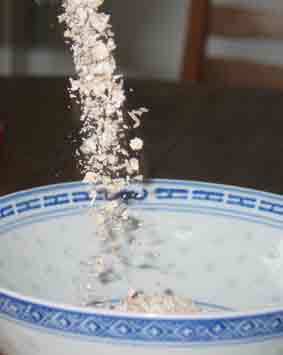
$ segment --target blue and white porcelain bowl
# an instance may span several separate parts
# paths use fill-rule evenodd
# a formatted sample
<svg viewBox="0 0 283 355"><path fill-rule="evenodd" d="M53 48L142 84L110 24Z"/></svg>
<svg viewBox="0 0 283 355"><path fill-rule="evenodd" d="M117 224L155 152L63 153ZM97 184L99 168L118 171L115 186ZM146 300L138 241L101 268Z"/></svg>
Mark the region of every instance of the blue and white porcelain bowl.
<svg viewBox="0 0 283 355"><path fill-rule="evenodd" d="M194 315L172 316L125 314L80 306L78 286L82 277L81 262L89 258L94 251L91 246L95 245L95 226L90 207L89 186L81 183L66 184L43 187L13 194L0 198L0 351L5 355L103 355L107 354L140 355L174 354L229 355L279 355L283 352L283 198L277 195L228 186L186 181L155 180L144 185L142 194L130 207L131 213L142 221L142 227L135 232L137 240L146 240L144 251L134 256L137 264L144 267L132 267L127 271L125 279L97 285L97 292L108 299L121 298L129 286L143 290L150 294L170 288L179 296L190 296L204 308L204 312ZM151 262L146 259L153 255L160 255ZM98 196L99 203L103 203L103 197Z"/></svg>

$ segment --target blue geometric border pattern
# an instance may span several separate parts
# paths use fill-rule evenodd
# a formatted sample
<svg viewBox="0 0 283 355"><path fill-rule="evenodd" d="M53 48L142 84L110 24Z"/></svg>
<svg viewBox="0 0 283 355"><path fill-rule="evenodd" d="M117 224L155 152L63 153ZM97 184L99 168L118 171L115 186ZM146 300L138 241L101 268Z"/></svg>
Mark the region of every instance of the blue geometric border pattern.
<svg viewBox="0 0 283 355"><path fill-rule="evenodd" d="M64 336L78 336L89 340L124 341L132 343L167 344L188 346L197 345L214 345L257 342L283 335L283 312L268 313L261 315L234 317L186 319L182 318L176 319L170 318L131 317L104 315L92 313L85 313L41 305L14 298L0 293L0 317L4 317L21 322L27 323L32 326L48 330Z"/></svg>
<svg viewBox="0 0 283 355"><path fill-rule="evenodd" d="M283 228L283 198L278 195L260 192L253 190L239 188L220 185L194 182L162 180L153 180L142 187L133 187L129 190L120 193L122 195L129 196L134 203L139 208L147 208L151 206L157 209L160 208L170 210L183 210L187 208L198 210L202 209L208 214L217 214L229 215L244 219L250 218L261 223L266 223L278 227ZM0 198L0 227L24 218L44 213L56 212L65 208L74 209L90 206L91 199L89 193L89 186L82 183L69 183L33 189L28 191L16 193L9 196ZM109 198L103 190L96 197L97 204L106 200Z"/></svg>

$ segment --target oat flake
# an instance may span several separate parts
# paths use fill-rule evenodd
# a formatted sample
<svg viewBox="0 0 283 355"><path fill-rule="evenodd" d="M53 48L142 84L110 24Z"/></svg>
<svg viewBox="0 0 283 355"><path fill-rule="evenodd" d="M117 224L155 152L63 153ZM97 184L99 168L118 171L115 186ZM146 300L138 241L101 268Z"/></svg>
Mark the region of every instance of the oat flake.
<svg viewBox="0 0 283 355"><path fill-rule="evenodd" d="M86 174L85 181L92 182L108 186L115 183L115 178L123 178L125 186L139 174L139 157L138 153L143 147L142 139L136 137L129 142L129 131L139 126L141 116L148 110L144 108L128 112L124 109L126 99L123 76L117 73L117 65L113 54L116 47L109 16L100 10L103 0L62 0L63 13L59 17L59 21L65 24L65 37L71 48L77 77L70 79L70 97L80 100L83 141L81 149L83 159L81 163L82 171Z"/></svg>

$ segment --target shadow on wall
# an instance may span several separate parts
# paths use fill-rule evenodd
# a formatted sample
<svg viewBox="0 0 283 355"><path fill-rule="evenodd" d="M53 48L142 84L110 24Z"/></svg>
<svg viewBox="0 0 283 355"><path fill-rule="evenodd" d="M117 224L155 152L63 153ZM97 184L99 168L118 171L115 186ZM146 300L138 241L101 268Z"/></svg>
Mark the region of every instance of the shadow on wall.
<svg viewBox="0 0 283 355"><path fill-rule="evenodd" d="M174 78L178 77L183 48L183 42L188 13L189 0L180 0L176 1L168 0L152 0L148 1L134 0L125 0L121 1L113 0L105 0L105 8L113 15L112 19L118 45L117 51L120 65L131 75L140 75L152 77L159 77Z"/></svg>

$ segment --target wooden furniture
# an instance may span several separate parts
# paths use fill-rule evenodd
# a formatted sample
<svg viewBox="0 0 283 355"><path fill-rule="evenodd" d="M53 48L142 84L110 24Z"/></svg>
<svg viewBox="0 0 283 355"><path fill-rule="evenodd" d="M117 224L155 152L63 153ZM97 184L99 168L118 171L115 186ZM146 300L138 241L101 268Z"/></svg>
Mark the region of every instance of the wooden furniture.
<svg viewBox="0 0 283 355"><path fill-rule="evenodd" d="M279 46L282 46L283 40L283 13L267 10L248 9L234 6L213 5L213 1L209 0L191 0L190 17L186 41L184 58L182 72L182 79L197 82L212 82L226 85L226 86L283 88L283 67L266 64L260 64L246 59L234 58L230 58L208 57L206 49L208 40L213 37L223 38L229 40L241 39L245 40L249 39L272 40L279 41Z"/></svg>

